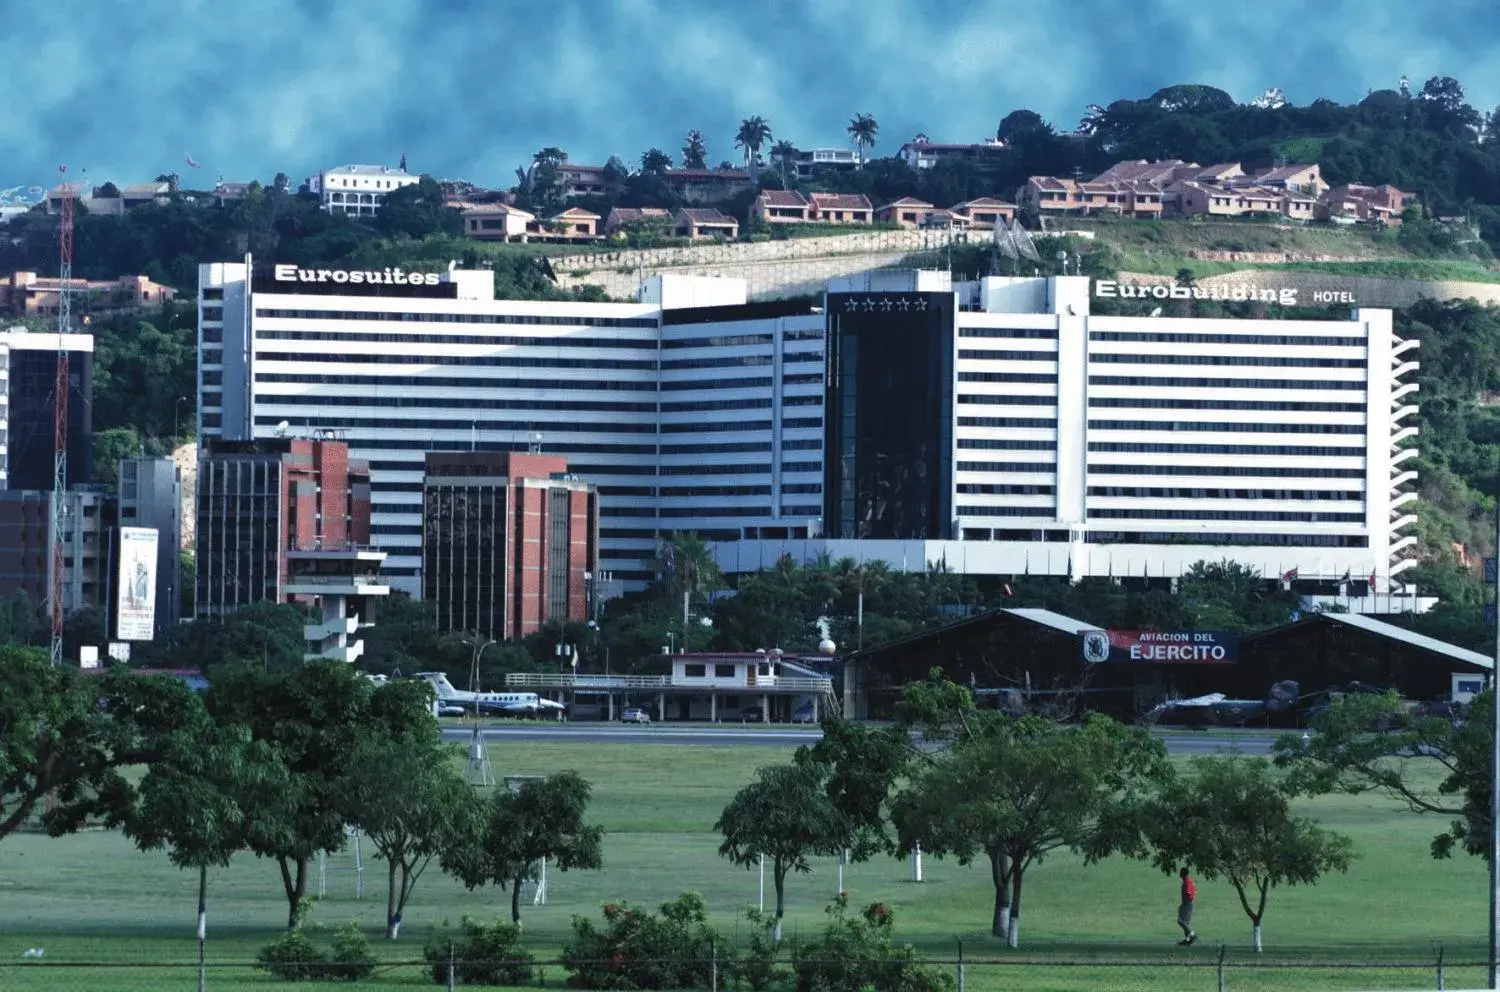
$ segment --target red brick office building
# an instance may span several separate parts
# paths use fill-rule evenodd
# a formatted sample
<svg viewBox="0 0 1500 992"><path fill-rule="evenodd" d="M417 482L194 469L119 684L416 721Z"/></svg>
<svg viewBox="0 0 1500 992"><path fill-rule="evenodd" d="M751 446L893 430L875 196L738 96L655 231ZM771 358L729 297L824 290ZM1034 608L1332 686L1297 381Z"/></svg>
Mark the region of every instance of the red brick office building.
<svg viewBox="0 0 1500 992"><path fill-rule="evenodd" d="M434 606L440 629L470 631L498 639L523 637L550 621L580 621L589 618L591 587L598 563L598 497L594 487L571 476L563 456L502 452L428 452L424 480L422 598Z"/></svg>

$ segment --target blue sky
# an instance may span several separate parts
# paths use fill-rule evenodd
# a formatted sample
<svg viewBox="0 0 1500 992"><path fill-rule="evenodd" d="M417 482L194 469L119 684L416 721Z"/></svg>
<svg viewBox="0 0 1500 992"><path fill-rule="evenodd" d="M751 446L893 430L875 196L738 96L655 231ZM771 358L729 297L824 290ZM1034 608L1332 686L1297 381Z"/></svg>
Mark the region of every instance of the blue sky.
<svg viewBox="0 0 1500 992"><path fill-rule="evenodd" d="M776 135L806 147L845 143L844 126L854 112L872 112L882 126L876 153L892 151L920 129L938 140L973 140L993 133L997 120L1016 107L1031 107L1062 127L1074 127L1088 103L1143 96L1164 85L1195 81L1220 86L1242 102L1275 85L1299 104L1324 95L1346 103L1409 74L1415 87L1434 73L1456 76L1485 112L1500 102L1500 5L1488 0L1342 2L1179 0L767 0L259 0L135 0L102 5L95 0L2 0L10 43L0 73L0 186L53 182L58 162L120 184L180 170L187 151L203 166L195 178L267 179L280 170L299 180L326 165L395 163L406 152L413 171L503 185L538 146L558 145L578 162L601 162L613 152L633 163L653 144L676 155L686 128L703 129L714 161L731 157L736 122L753 113L768 118Z"/></svg>

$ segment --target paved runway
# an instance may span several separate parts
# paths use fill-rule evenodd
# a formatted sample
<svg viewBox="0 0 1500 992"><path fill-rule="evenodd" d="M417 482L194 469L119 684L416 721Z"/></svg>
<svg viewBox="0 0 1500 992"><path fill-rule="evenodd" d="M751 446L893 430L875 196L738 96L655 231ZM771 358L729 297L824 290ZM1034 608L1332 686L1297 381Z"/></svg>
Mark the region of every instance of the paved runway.
<svg viewBox="0 0 1500 992"><path fill-rule="evenodd" d="M485 737L490 744L510 741L615 744L729 745L738 743L755 746L796 746L816 742L822 734L816 728L761 728L739 725L670 725L628 726L620 724L588 723L560 724L540 722L532 724L505 723L485 726ZM1278 736L1275 732L1218 731L1214 732L1175 732L1163 734L1170 754L1188 756L1209 754L1222 750L1236 750L1247 755L1267 755ZM465 726L445 726L442 736L450 742L466 742L472 731Z"/></svg>

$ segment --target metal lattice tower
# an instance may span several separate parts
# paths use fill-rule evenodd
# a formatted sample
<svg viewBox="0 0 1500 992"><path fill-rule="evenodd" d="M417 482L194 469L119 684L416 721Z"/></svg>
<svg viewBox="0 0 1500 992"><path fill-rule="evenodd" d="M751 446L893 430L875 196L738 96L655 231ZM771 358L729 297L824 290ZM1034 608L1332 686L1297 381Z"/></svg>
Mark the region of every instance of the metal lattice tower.
<svg viewBox="0 0 1500 992"><path fill-rule="evenodd" d="M64 534L66 519L69 366L66 336L71 331L71 278L73 254L74 190L66 179L67 165L60 165L59 170L64 179L60 187L59 249L58 344L54 398L54 473L51 506L51 528L53 539L51 587L51 626L50 661L54 667L62 664L66 559L64 548Z"/></svg>

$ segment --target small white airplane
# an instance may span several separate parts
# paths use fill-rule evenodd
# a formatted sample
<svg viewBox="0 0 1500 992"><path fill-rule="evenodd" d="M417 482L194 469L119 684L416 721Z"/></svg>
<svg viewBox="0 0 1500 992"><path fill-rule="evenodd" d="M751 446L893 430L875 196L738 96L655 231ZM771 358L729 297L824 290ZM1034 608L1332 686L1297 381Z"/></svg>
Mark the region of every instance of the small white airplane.
<svg viewBox="0 0 1500 992"><path fill-rule="evenodd" d="M551 700L543 699L534 693L515 693L475 692L456 689L443 672L419 672L415 676L428 682L434 688L440 710L461 709L468 713L476 709L482 712L515 716L538 716L545 715L561 717L567 708L562 704Z"/></svg>

